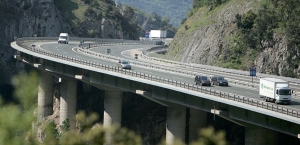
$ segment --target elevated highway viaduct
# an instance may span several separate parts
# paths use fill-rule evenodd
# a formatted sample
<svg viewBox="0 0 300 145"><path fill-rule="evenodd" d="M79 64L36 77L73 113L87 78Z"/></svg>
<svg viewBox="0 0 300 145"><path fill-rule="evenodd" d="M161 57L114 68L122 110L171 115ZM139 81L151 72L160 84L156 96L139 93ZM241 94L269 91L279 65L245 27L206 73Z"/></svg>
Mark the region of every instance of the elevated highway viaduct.
<svg viewBox="0 0 300 145"><path fill-rule="evenodd" d="M178 68L179 66L148 61L136 60L132 60L132 70L125 70L116 67L117 60L125 56L120 54L128 49L149 48L154 46L148 42L117 40L104 40L82 46L78 46L80 38L75 39L67 45L60 44L48 38L38 38L41 40L34 40L31 38L20 38L16 41L11 43L12 47L18 51L15 58L24 62L40 70L40 80L38 96L38 117L39 119L52 114L52 96L51 92L53 84L53 77L61 77L60 120L61 124L66 119L70 119L71 128L75 128L76 102L76 95L77 81L81 81L88 85L98 88L105 91L104 115L103 126L108 127L115 123L120 124L121 120L122 92L126 91L136 93L142 96L167 107L166 143L171 145L176 139L185 140L186 109L190 108L189 137L190 141L195 140L197 136L197 131L207 125L207 113L212 113L226 119L245 127L245 144L249 145L260 144L278 144L278 132L284 133L298 138L300 127L299 99L295 96L291 105L277 105L270 102L264 102L259 100L257 87L247 87L237 84L233 84L228 87L218 87L220 86L206 87L192 85L194 77L191 73L173 72L174 68ZM203 73L213 75L211 70L206 71L196 68L182 68L182 70ZM107 48L111 48L113 52L109 55L100 53ZM87 50L87 46L92 48ZM246 81L242 78L241 82ZM296 88L298 84L294 84Z"/></svg>

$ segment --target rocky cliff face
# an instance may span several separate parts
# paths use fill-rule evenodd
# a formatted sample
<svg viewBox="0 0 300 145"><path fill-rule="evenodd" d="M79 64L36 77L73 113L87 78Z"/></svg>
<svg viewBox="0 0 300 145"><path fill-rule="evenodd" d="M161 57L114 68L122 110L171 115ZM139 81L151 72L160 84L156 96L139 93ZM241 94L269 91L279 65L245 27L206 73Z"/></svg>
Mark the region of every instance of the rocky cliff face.
<svg viewBox="0 0 300 145"><path fill-rule="evenodd" d="M205 16L201 10L196 13L190 18L188 19L186 23L196 23L197 19L204 17L207 19L213 19L206 23L211 23L212 24L200 26L194 30L189 31L188 26L182 26L174 38L173 43L171 43L171 49L175 49L175 51L171 51L167 53L167 58L174 59L185 62L194 63L209 64L213 64L218 58L221 55L228 49L228 46L226 38L236 34L237 30L236 24L234 23L235 15L239 13L241 14L245 13L251 9L252 9L251 4L252 2L245 3L239 4L236 6L232 6L228 5L218 12L217 14L213 15ZM178 46L182 46L182 48L175 48L176 44Z"/></svg>
<svg viewBox="0 0 300 145"><path fill-rule="evenodd" d="M262 73L271 74L282 75L282 70L287 69L289 66L286 60L286 56L288 55L287 46L285 39L285 37L283 36L277 35L279 36L274 35L273 42L271 43L262 43L266 46L263 52L260 53L257 57L255 61L255 63L258 67L257 66L258 71Z"/></svg>
<svg viewBox="0 0 300 145"><path fill-rule="evenodd" d="M24 69L24 65L20 63L13 58L14 50L10 46L10 42L14 41L14 37L54 37L58 36L62 32L67 32L71 34L71 36L76 36L78 32L68 24L66 19L61 13L55 5L53 0L2 0L0 3L0 17L2 18L0 24L0 37L1 35L0 44L0 84L5 83L9 83L12 75L18 73ZM116 27L122 22L112 22L115 20L108 19L103 17L99 19L90 18L86 17L85 20L80 26L85 28L88 30L93 30L101 34L97 36L100 38L110 38L125 39L129 38L129 34L123 32L123 30ZM136 39L138 38L138 34L136 34ZM77 36L80 37L88 37L86 36Z"/></svg>
<svg viewBox="0 0 300 145"><path fill-rule="evenodd" d="M13 1L8 0L0 2L0 15L2 19L0 25L0 35L2 39L0 39L0 52L2 57L0 58L1 72L0 70L1 76L0 83L9 83L11 75L17 73L23 69L24 65L17 62L12 58L14 51L10 46L10 42L14 41L14 37L32 37L36 34L38 37L45 36L57 36L63 29L67 29L69 28L68 24L64 23L59 13L53 3L53 0L15 0Z"/></svg>
<svg viewBox="0 0 300 145"><path fill-rule="evenodd" d="M225 62L229 54L231 46L235 45L231 38L236 37L238 30L234 17L238 14L244 14L250 10L255 11L258 9L257 4L260 1L247 1L241 2L231 1L219 8L215 10L200 9L193 16L189 18L176 34L170 46L165 58L190 63L196 63L220 66L220 61L218 60L225 58ZM287 47L285 36L275 35L274 34L272 42L263 42L265 49L253 60L248 60L246 59L241 62L244 70L248 70L248 66L254 62L257 66L257 72L282 75L282 70L289 68L289 67L286 61ZM200 24L199 19L205 19L201 22L205 20L205 24L201 23ZM294 71L299 73L299 69L297 67ZM196 28L191 26L196 23ZM203 12L205 11L210 11L207 13Z"/></svg>

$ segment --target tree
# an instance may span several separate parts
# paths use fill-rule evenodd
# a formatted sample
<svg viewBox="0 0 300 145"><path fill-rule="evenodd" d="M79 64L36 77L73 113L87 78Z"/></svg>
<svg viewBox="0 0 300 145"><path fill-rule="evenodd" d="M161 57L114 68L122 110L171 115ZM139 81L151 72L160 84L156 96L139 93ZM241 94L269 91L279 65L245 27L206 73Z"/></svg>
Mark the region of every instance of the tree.
<svg viewBox="0 0 300 145"><path fill-rule="evenodd" d="M38 84L37 73L33 72L28 74L22 74L13 78L11 83L14 85L15 89L14 95L16 99L20 101L20 104L4 104L0 100L0 129L1 127L0 134L0 140L1 144L20 145L28 144L29 145L36 145L37 143L35 138L34 133L31 129L32 129L32 123L35 119L33 114L34 110L37 106L36 104L37 84Z"/></svg>
<svg viewBox="0 0 300 145"><path fill-rule="evenodd" d="M124 18L128 20L128 21L132 20L132 19L134 15L134 11L131 7L126 5L124 8L123 13Z"/></svg>
<svg viewBox="0 0 300 145"><path fill-rule="evenodd" d="M190 143L190 145L227 145L227 143L226 138L225 140L226 135L224 131L215 131L215 129L211 126L204 128L200 130L199 131L199 139L195 141ZM184 145L186 144L179 140L175 140L174 145ZM159 144L161 145L165 145L165 140L164 140Z"/></svg>
<svg viewBox="0 0 300 145"><path fill-rule="evenodd" d="M227 143L225 137L225 133L224 131L220 131L216 132L212 126L210 126L208 127L203 129L199 131L199 134L200 138L196 141L190 144L193 145L226 145Z"/></svg>

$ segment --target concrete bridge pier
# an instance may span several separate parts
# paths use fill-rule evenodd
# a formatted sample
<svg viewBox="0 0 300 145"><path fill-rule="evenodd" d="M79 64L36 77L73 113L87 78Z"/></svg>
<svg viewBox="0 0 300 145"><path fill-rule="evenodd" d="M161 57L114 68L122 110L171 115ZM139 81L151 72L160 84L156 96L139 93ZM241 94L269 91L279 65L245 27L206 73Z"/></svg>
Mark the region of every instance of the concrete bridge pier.
<svg viewBox="0 0 300 145"><path fill-rule="evenodd" d="M53 85L54 77L50 74L46 72L42 71L40 71L39 74L39 78L38 95L38 113L37 117L39 121L40 120L47 116L54 114L53 113Z"/></svg>
<svg viewBox="0 0 300 145"><path fill-rule="evenodd" d="M185 134L186 116L186 108L184 107L168 107L167 110L167 114L166 133L166 145L173 145L176 139L177 140L181 140L183 143L185 140Z"/></svg>
<svg viewBox="0 0 300 145"><path fill-rule="evenodd" d="M103 126L106 127L110 127L114 124L121 124L122 104L122 92L120 91L105 91L104 106L104 113Z"/></svg>
<svg viewBox="0 0 300 145"><path fill-rule="evenodd" d="M111 125L121 125L122 106L122 92L120 91L107 91L106 89L104 99L104 110L103 125L105 128L109 128L113 126ZM111 145L113 144L112 139L112 135L109 130L105 135L106 141L105 145Z"/></svg>
<svg viewBox="0 0 300 145"><path fill-rule="evenodd" d="M252 126L248 127L245 127L245 145L264 145L268 144L271 145L276 145L280 144L278 142L279 133L272 130L270 130L265 128L261 128L257 126L254 127Z"/></svg>
<svg viewBox="0 0 300 145"><path fill-rule="evenodd" d="M77 80L72 80L62 79L60 88L61 92L60 103L60 125L62 125L64 120L69 119L70 127L70 129L75 129L76 125L75 127L76 120L75 119L76 115L77 91Z"/></svg>
<svg viewBox="0 0 300 145"><path fill-rule="evenodd" d="M196 141L199 137L199 131L203 128L207 126L207 112L204 111L191 108L190 107L190 111L189 128L189 143L193 142L191 141Z"/></svg>

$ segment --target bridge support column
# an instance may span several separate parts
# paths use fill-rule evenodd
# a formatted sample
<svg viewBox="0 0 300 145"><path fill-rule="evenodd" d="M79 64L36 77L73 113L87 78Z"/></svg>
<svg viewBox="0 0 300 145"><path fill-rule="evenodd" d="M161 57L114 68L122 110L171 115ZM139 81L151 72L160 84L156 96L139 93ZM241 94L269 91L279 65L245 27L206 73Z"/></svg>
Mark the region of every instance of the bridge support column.
<svg viewBox="0 0 300 145"><path fill-rule="evenodd" d="M122 105L122 92L120 91L105 91L104 104L104 112L103 125L105 128L109 128L113 126L111 125L120 125L121 123ZM106 141L105 145L111 145L112 143L112 136L110 132L108 130L105 135Z"/></svg>
<svg viewBox="0 0 300 145"><path fill-rule="evenodd" d="M38 113L37 117L39 121L40 120L47 116L52 115L53 113L53 79L54 79L52 75L43 71L40 71L39 74L39 78L38 95Z"/></svg>
<svg viewBox="0 0 300 145"><path fill-rule="evenodd" d="M103 126L106 127L110 127L114 124L119 124L120 126L121 122L122 104L122 92L120 91L105 91L104 106L104 115Z"/></svg>
<svg viewBox="0 0 300 145"><path fill-rule="evenodd" d="M207 113L204 111L199 110L191 108L190 107L190 111L189 126L189 143L193 142L191 141L196 141L199 137L199 133L200 129L201 129L207 126Z"/></svg>
<svg viewBox="0 0 300 145"><path fill-rule="evenodd" d="M184 107L168 107L167 110L167 116L166 133L166 145L173 145L176 139L177 140L181 140L183 143L185 139L185 134L186 116L186 108Z"/></svg>
<svg viewBox="0 0 300 145"><path fill-rule="evenodd" d="M62 79L61 85L60 91L61 89L60 106L60 125L62 125L64 120L69 119L70 127L70 129L75 129L76 125L75 127L76 120L75 119L76 115L77 91L77 81L75 80L68 80Z"/></svg>
<svg viewBox="0 0 300 145"><path fill-rule="evenodd" d="M268 129L257 127L245 127L245 145L264 145L268 144L273 145L277 145L278 143L278 137L279 137L277 132Z"/></svg>

